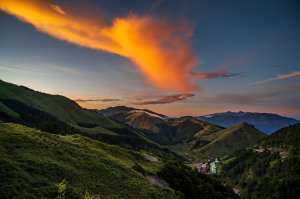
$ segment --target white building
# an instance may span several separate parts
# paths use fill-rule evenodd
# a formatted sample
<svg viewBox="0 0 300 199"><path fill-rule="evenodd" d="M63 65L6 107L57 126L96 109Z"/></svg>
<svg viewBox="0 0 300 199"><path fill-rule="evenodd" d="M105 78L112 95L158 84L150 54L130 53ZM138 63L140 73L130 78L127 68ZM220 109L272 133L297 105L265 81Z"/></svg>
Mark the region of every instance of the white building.
<svg viewBox="0 0 300 199"><path fill-rule="evenodd" d="M210 165L210 171L212 174L216 174L217 173L216 166L216 164L219 162L216 158L215 161L211 162Z"/></svg>

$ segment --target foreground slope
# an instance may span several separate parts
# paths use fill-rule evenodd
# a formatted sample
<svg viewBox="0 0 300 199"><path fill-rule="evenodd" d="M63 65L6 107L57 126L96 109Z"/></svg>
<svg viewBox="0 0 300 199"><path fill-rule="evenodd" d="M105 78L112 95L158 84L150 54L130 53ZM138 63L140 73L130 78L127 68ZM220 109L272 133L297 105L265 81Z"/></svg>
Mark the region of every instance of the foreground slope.
<svg viewBox="0 0 300 199"><path fill-rule="evenodd" d="M79 135L70 135L64 136L51 134L16 124L1 123L0 124L0 174L1 178L0 191L1 198L54 198L58 195L55 184L65 179L68 181L67 198L83 198L86 191L95 195L99 194L103 198L176 198L174 191L168 188L159 187L150 183L148 179L131 168L135 164L142 165L145 169L151 172L155 171L160 163L147 161L140 153L126 150L117 146L108 145Z"/></svg>
<svg viewBox="0 0 300 199"><path fill-rule="evenodd" d="M294 199L299 198L300 190L300 145L299 147L300 139L300 124L294 124L296 125L284 128L265 138L256 146L250 149L240 151L229 157L224 161L224 165L222 166L221 179L228 185L236 187L242 198L255 198L259 199L264 198Z"/></svg>
<svg viewBox="0 0 300 199"><path fill-rule="evenodd" d="M218 113L202 116L198 116L197 118L201 120L205 121L222 126L227 128L230 127L235 126L241 123L245 122L253 125L258 129L268 134L270 134L281 128L298 123L300 122L300 121L296 120L292 118L284 117L276 114L268 113L261 113L245 112L239 111L241 112L232 112L228 111L230 112Z"/></svg>
<svg viewBox="0 0 300 199"><path fill-rule="evenodd" d="M87 192L93 196L99 195L102 198L169 198L221 198L238 198L230 189L222 185L221 182L208 176L201 174L178 160L172 160L158 159L150 155L125 149L120 147L106 144L85 137L80 135L56 135L29 128L18 124L4 123L0 122L0 195L2 199L11 198L57 198L59 189L57 183L67 181L67 186L64 198L83 198Z"/></svg>

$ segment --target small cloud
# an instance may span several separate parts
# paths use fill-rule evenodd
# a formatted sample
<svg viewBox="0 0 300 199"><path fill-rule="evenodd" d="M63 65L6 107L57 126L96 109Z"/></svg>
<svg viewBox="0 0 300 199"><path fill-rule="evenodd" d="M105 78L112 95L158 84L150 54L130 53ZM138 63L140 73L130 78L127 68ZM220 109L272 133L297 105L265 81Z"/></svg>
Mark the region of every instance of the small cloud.
<svg viewBox="0 0 300 199"><path fill-rule="evenodd" d="M255 85L265 83L272 81L280 80L282 79L286 79L292 77L300 76L300 71L296 71L286 74L280 74L275 77L259 81L248 84L249 85Z"/></svg>
<svg viewBox="0 0 300 199"><path fill-rule="evenodd" d="M138 102L131 103L134 105L149 105L160 104L164 104L173 103L173 102L185 100L190 97L194 97L196 95L194 94L174 94L170 95L164 95L159 97L159 99L146 101Z"/></svg>
<svg viewBox="0 0 300 199"><path fill-rule="evenodd" d="M60 6L52 4L50 4L50 7L57 12L63 15L67 15L66 14Z"/></svg>
<svg viewBox="0 0 300 199"><path fill-rule="evenodd" d="M212 71L214 72L198 73L193 73L194 76L200 79L209 79L224 78L236 76L239 76L243 74L244 73L231 73L224 69L219 69L221 70Z"/></svg>
<svg viewBox="0 0 300 199"><path fill-rule="evenodd" d="M120 99L103 99L99 101L105 102L109 102L120 101Z"/></svg>
<svg viewBox="0 0 300 199"><path fill-rule="evenodd" d="M75 99L76 102L111 102L120 101L120 99Z"/></svg>

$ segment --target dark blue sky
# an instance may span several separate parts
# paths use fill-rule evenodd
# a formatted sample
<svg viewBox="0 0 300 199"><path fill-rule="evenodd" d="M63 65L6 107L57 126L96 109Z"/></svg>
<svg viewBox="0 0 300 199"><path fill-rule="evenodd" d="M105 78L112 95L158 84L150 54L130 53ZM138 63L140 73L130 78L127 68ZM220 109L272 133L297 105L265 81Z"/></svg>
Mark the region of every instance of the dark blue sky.
<svg viewBox="0 0 300 199"><path fill-rule="evenodd" d="M191 42L193 50L199 58L199 63L193 68L193 72L206 72L224 69L237 76L203 80L197 80L197 84L202 90L193 92L194 96L178 102L143 106L144 107L172 115L191 114L196 115L229 110L235 111L239 110L263 112L272 112L296 117L300 115L300 98L298 90L300 90L300 5L299 1L255 0L248 1L228 0L211 0L183 1L175 0L145 1L136 0L128 1L96 1L91 1L93 7L77 7L79 15L89 14L93 13L98 17L102 18L103 23L110 24L112 19L125 17L132 13L140 16L149 15L155 18L173 22L185 22L195 26ZM0 78L6 81L27 86L44 92L61 94L74 99L118 99L112 102L97 101L80 104L90 108L99 108L115 105L131 105L137 100L155 100L167 95L179 94L173 91L163 91L148 83L131 61L121 56L102 51L82 47L57 39L39 31L29 23L24 22L0 10ZM59 5L69 1L56 1L49 2Z"/></svg>

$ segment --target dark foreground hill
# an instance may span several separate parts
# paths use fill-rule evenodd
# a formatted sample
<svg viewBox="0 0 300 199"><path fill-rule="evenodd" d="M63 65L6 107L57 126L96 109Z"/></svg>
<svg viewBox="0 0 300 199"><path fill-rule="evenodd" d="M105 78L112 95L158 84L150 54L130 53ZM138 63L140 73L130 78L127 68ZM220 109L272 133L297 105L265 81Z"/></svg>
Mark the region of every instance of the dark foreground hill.
<svg viewBox="0 0 300 199"><path fill-rule="evenodd" d="M243 122L246 122L253 125L258 129L268 134L270 134L284 127L295 124L295 123L299 123L299 121L292 118L284 117L276 114L268 113L259 113L245 112L239 111L241 112L231 112L217 113L209 115L203 116L198 116L197 118L203 121L209 122L215 124L228 128L229 127L235 126Z"/></svg>
<svg viewBox="0 0 300 199"><path fill-rule="evenodd" d="M236 191L240 192L242 198L260 199L263 198L294 199L299 198L300 192L300 149L299 145L300 141L300 124L295 124L295 125L281 129L270 136L265 138L256 146L250 149L240 151L225 160L225 163L222 167L221 179L223 180L225 184L236 187Z"/></svg>
<svg viewBox="0 0 300 199"><path fill-rule="evenodd" d="M98 196L102 198L166 198L236 198L236 196L219 182L196 172L178 161L174 161L163 163L163 159L156 161L151 161L145 158L143 152L138 152L129 150L116 146L106 144L88 138L81 135L56 135L30 128L17 124L4 123L0 122L0 195L2 199L21 198L57 198L60 189L62 196L63 192L66 198L74 199L86 196ZM65 191L61 191L64 186L62 182L67 182ZM61 183L60 188L56 184Z"/></svg>

